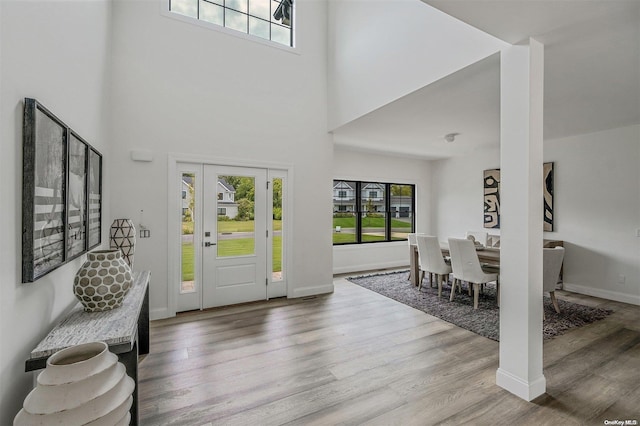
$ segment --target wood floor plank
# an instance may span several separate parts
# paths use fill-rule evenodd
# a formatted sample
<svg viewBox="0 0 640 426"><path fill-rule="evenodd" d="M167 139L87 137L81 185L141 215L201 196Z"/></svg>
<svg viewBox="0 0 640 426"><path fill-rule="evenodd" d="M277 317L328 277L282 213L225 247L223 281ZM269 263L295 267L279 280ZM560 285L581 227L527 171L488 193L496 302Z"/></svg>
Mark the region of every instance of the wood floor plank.
<svg viewBox="0 0 640 426"><path fill-rule="evenodd" d="M333 294L301 299L280 299L183 314L167 320L153 321L150 328L151 351L140 363L139 384L141 423L145 425L310 425L367 424L371 425L496 424L542 425L546 424L601 425L605 419L632 419L640 417L640 350L640 307L560 291L558 297L615 311L607 318L544 342L544 373L547 380L547 393L533 402L526 402L495 385L495 373L498 366L499 344L338 278Z"/></svg>

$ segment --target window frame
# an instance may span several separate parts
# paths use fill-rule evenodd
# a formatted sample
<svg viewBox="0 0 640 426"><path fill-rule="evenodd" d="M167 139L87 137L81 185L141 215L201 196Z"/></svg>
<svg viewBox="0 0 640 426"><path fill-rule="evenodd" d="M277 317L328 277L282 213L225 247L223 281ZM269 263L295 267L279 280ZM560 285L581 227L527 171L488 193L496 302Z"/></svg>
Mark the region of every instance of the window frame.
<svg viewBox="0 0 640 426"><path fill-rule="evenodd" d="M254 35L223 26L196 18L181 14L170 10L171 0L160 0L160 15L173 19L212 30L232 36L279 49L285 51L296 54L301 53L297 45L297 39L296 35L297 21L298 17L296 12L297 2L293 1L291 13L291 27L290 45L283 44ZM236 10L230 8L228 10Z"/></svg>
<svg viewBox="0 0 640 426"><path fill-rule="evenodd" d="M355 232L356 241L350 242L333 242L333 246L341 246L359 244L374 244L394 242L407 241L407 238L392 239L392 220L397 213L404 212L399 207L392 210L392 200L393 196L390 189L394 186L408 186L412 188L410 204L410 210L406 211L410 213L411 225L410 229L407 233L415 233L416 184L407 183L372 181L362 181L351 179L333 179L333 188L339 182L346 182L355 184L354 198ZM363 187L371 184L378 185L382 185L384 193L382 197L376 198L384 198L385 237L384 240L372 241L362 241L362 215L367 212L363 210L363 196L362 191ZM335 204L333 204L333 214L343 212L335 209ZM335 202L335 197L332 202Z"/></svg>

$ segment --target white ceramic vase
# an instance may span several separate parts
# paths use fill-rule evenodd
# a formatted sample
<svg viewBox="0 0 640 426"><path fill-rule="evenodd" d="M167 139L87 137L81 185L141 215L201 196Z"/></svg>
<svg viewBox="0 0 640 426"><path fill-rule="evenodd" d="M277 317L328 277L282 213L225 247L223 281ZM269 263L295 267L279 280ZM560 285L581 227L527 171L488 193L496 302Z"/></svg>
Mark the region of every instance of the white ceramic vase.
<svg viewBox="0 0 640 426"><path fill-rule="evenodd" d="M110 230L110 249L120 249L123 257L130 267L133 268L136 239L136 230L133 221L129 219L115 219L112 224Z"/></svg>
<svg viewBox="0 0 640 426"><path fill-rule="evenodd" d="M105 342L93 342L67 348L55 353L47 361L46 369L38 375L36 387L26 397L22 408L14 419L14 426L41 425L90 425L94 426L119 425L128 425L131 419L129 411L133 401L132 394L136 383L126 374L125 366L118 361L117 356L109 351Z"/></svg>
<svg viewBox="0 0 640 426"><path fill-rule="evenodd" d="M75 296L79 299L87 312L98 312L110 310L121 306L124 298L131 288L132 280L132 273L130 267L122 258L120 250L99 250L88 253L86 262L81 267L75 275L73 287Z"/></svg>

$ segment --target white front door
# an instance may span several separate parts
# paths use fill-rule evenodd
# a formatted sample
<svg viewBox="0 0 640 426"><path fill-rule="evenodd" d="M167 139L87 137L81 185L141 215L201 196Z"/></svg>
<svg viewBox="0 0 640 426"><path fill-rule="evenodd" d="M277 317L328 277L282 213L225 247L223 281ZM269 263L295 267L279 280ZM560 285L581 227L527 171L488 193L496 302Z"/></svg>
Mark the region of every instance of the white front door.
<svg viewBox="0 0 640 426"><path fill-rule="evenodd" d="M267 169L211 165L204 165L202 232L202 309L267 299L267 246L269 239L267 232Z"/></svg>

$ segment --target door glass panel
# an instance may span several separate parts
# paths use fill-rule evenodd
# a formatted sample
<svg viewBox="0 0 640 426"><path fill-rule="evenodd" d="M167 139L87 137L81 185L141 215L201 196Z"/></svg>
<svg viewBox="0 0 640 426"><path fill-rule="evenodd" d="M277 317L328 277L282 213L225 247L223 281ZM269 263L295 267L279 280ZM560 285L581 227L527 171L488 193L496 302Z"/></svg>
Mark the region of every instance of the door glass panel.
<svg viewBox="0 0 640 426"><path fill-rule="evenodd" d="M195 271L195 259L194 254L195 250L194 239L195 217L195 208L196 204L195 195L195 174L191 173L183 173L181 179L180 185L181 189L181 206L182 210L181 215L182 219L181 224L181 281L180 292L183 293L195 292L194 269Z"/></svg>
<svg viewBox="0 0 640 426"><path fill-rule="evenodd" d="M216 187L217 191L215 196L217 201L217 257L246 256L255 254L255 227L254 223L255 209L255 178L247 176L231 176L219 175Z"/></svg>
<svg viewBox="0 0 640 426"><path fill-rule="evenodd" d="M272 246L273 259L272 270L272 281L280 281L283 279L282 272L283 245L282 242L282 225L283 221L282 206L283 180L282 178L273 178L273 222L272 227L273 231Z"/></svg>

